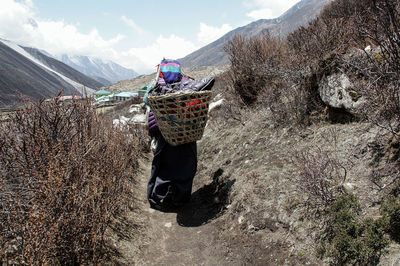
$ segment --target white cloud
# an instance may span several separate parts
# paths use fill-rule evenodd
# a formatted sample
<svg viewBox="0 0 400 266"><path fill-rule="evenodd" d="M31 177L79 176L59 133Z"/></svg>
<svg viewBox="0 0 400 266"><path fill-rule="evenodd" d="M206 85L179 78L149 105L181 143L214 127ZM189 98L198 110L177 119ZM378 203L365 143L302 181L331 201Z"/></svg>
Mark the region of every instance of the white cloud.
<svg viewBox="0 0 400 266"><path fill-rule="evenodd" d="M130 19L125 16L122 16L121 18L129 27L133 29L137 32L141 34L143 33L143 31L134 21Z"/></svg>
<svg viewBox="0 0 400 266"><path fill-rule="evenodd" d="M262 19L268 19L277 18L294 5L300 0L282 0L278 1L274 0L247 0L242 3L246 8L252 10L245 15L255 20Z"/></svg>
<svg viewBox="0 0 400 266"><path fill-rule="evenodd" d="M194 51L200 48L191 42L186 40L183 38L172 34L171 36L165 37L162 35L159 36L152 45L146 47L138 48L131 48L128 52L122 53L122 57L129 58L133 56L139 59L139 61L143 62L141 66L137 66L137 71L149 73L155 71L155 67L163 58L167 58L176 59L181 58ZM124 60L123 58L120 60Z"/></svg>
<svg viewBox="0 0 400 266"><path fill-rule="evenodd" d="M31 44L46 50L51 53L58 54L68 52L74 54L81 54L90 55L103 54L104 50L111 49L116 44L125 38L125 36L119 34L112 38L107 40L103 39L96 28L92 29L89 33L85 34L78 31L76 27L72 25L66 24L62 21L38 21L38 29L30 32L33 36Z"/></svg>
<svg viewBox="0 0 400 266"><path fill-rule="evenodd" d="M20 40L24 38L25 28L29 27L29 19L34 15L29 5L22 3L18 3L11 0L0 0L0 37L6 37L15 39Z"/></svg>
<svg viewBox="0 0 400 266"><path fill-rule="evenodd" d="M69 24L61 20L46 20L39 17L34 13L35 7L32 0L26 0L25 2L14 0L0 0L0 37L12 41L28 46L42 49L52 54L57 55L64 53L75 55L85 55L98 57L111 60L126 67L129 67L140 73L150 73L155 71L155 67L163 57L177 59L181 58L198 49L204 44L212 41L218 38L231 29L230 25L224 24L219 28L209 26L203 23L200 26L200 31L198 35L198 44L184 38L173 34L168 36L159 35L151 44L143 47L132 44L133 48L124 51L118 50L124 40L129 42L128 36L117 34L109 39L102 37L101 33L95 28L88 32L80 32L78 24ZM148 41L151 41L150 33L144 31L134 23L134 21L126 17L120 19L139 32L141 29L145 35L149 35Z"/></svg>
<svg viewBox="0 0 400 266"><path fill-rule="evenodd" d="M65 53L80 54L86 54L90 55L99 54L103 54L104 50L110 50L114 45L126 37L118 33L115 37L107 40L101 37L97 29L93 29L88 33L82 33L73 25L64 23L64 21L58 21L42 20L36 17L33 11L33 4L31 0L23 2L16 2L12 0L0 0L0 37L22 44L31 46L43 49L53 54Z"/></svg>
<svg viewBox="0 0 400 266"><path fill-rule="evenodd" d="M221 37L225 34L233 29L229 24L223 24L220 28L216 27L210 26L202 22L200 24L200 31L197 36L198 37L198 41L201 45L205 45L210 43L216 40Z"/></svg>

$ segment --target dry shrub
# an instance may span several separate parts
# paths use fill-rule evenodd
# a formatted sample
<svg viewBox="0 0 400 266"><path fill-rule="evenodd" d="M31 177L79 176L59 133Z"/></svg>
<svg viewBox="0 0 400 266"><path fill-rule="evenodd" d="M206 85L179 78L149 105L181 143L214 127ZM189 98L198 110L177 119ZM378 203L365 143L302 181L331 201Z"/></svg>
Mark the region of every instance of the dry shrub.
<svg viewBox="0 0 400 266"><path fill-rule="evenodd" d="M130 109L133 105L140 106L140 111L137 115L141 114L146 115L146 110L142 98L139 99L136 97L125 101L118 104L112 109L104 113L99 114L99 119L107 121L107 123L112 124L115 119L120 119L121 115L127 117L131 117L136 113L130 113ZM139 144L137 148L141 153L146 153L150 151L150 139L147 128L146 123L139 123L132 120L123 125L119 124L120 129L129 132L131 138L135 139L135 141Z"/></svg>
<svg viewBox="0 0 400 266"><path fill-rule="evenodd" d="M122 213L127 207L132 205L132 198L130 186L138 166L137 157L137 139L127 137L127 133L101 122L89 102L74 101L68 104L53 100L49 102L27 103L24 108L13 115L11 121L1 125L0 138L1 142L0 151L0 260L7 263L38 264L97 264L105 260L110 249L105 238L105 231L112 223L113 218Z"/></svg>
<svg viewBox="0 0 400 266"><path fill-rule="evenodd" d="M231 63L231 69L227 72L226 83L228 92L226 98L231 106L227 113L234 113L239 114L241 109L246 107L257 108L264 108L269 118L271 124L277 126L284 126L290 124L296 124L304 122L307 109L305 102L307 95L296 84L295 74L297 70L295 65L292 64L290 50L284 41L273 37L267 32L260 38L251 38L247 39L241 36L235 36L225 48L229 56Z"/></svg>
<svg viewBox="0 0 400 266"><path fill-rule="evenodd" d="M328 57L335 53L339 53L347 48L351 39L348 38L349 34L346 29L348 23L345 19L329 18L320 16L311 21L307 27L302 27L290 34L287 38L288 45L292 51L294 56L293 60L298 64L303 65L305 71L313 72L318 71L318 64L320 60ZM310 73L304 72L302 74L308 75Z"/></svg>
<svg viewBox="0 0 400 266"><path fill-rule="evenodd" d="M378 124L379 119L400 121L399 109L400 103L399 87L400 59L400 31L399 0L337 0L328 5L319 16L310 22L307 26L301 27L287 36L285 41L272 37L268 33L260 38L247 38L240 36L235 36L224 49L230 57L231 66L227 86L231 88L232 95L245 107L252 107L257 103L263 104L267 107L276 123L280 125L290 123L308 124L313 121L327 118L326 113L326 106L320 98L318 90L319 84L323 77L338 72L345 72L354 82L354 90L368 100L367 117ZM377 48L367 56L358 57L357 61L352 61L352 53L357 50L361 51L368 43ZM397 125L393 128L386 123L386 128L397 133L400 129Z"/></svg>
<svg viewBox="0 0 400 266"><path fill-rule="evenodd" d="M364 78L364 85L359 87L368 102L366 111L366 115L370 121L383 127L396 135L400 132L400 97L399 93L400 63L400 3L396 0L383 0L371 1L363 0L363 9L358 10L354 19L356 27L355 34L355 39L360 46L368 44L371 46L371 50L365 53L368 61L356 64L357 68L362 74Z"/></svg>
<svg viewBox="0 0 400 266"><path fill-rule="evenodd" d="M400 129L390 126L394 119L400 123L400 98L398 85L400 65L400 4L398 0L337 0L328 5L319 16L306 27L302 27L288 36L287 41L294 54L293 59L303 66L304 71L296 72L301 80L306 80L313 76L315 86L308 86L312 100L317 95L315 91L322 76L341 71L349 75L353 82L355 90L366 99L365 112L365 117L371 121L381 126L383 121L387 121L385 127L393 132ZM370 53L363 50L368 44L372 47ZM365 55L358 55L359 51ZM358 52L356 48L361 48Z"/></svg>
<svg viewBox="0 0 400 266"><path fill-rule="evenodd" d="M339 7L332 4L331 8L312 21L307 27L302 27L290 34L284 41L266 34L260 38L251 38L247 39L241 36L235 36L224 49L229 55L231 66L230 73L232 90L246 106L253 106L257 103L266 107L277 125L298 124L309 124L312 115L319 119L324 116L314 115L324 113L325 105L319 97L318 88L321 78L337 66L337 60L331 60L346 51L352 42L351 36L354 23L349 19L352 13L348 11L347 6L343 5ZM338 14L347 10L348 14L343 17Z"/></svg>
<svg viewBox="0 0 400 266"><path fill-rule="evenodd" d="M132 123L127 125L124 130L126 130L129 132L129 136L134 139L137 143L137 151L136 149L137 154L141 154L150 152L150 148L151 140L148 134L149 134L148 131L147 126L143 124L138 124Z"/></svg>
<svg viewBox="0 0 400 266"><path fill-rule="evenodd" d="M302 111L297 114L302 124L307 124L315 120L326 119L324 114L326 107L320 98L318 90L319 84L322 78L327 75L340 71L342 67L340 58L349 48L354 42L351 37L352 33L353 23L350 19L354 11L351 1L335 1L326 7L317 18L313 19L307 26L301 27L287 36L286 41L290 53L292 80L294 84L297 84L296 92L299 104Z"/></svg>
<svg viewBox="0 0 400 266"><path fill-rule="evenodd" d="M398 78L400 67L400 4L398 0L378 0L374 1L363 0L363 8L358 11L355 17L355 23L357 27L357 39L358 43L371 44L380 48L379 50L382 61L386 62L386 68L379 68L381 74L392 75L396 75Z"/></svg>
<svg viewBox="0 0 400 266"><path fill-rule="evenodd" d="M268 32L260 38L248 38L238 35L234 36L225 47L225 50L229 56L231 64L230 72L232 86L237 96L238 95L245 105L250 106L255 103L260 92L267 90L271 90L276 87L279 87L284 75L282 68L286 55L286 50L283 42L273 37Z"/></svg>
<svg viewBox="0 0 400 266"><path fill-rule="evenodd" d="M355 42L361 47L370 46L370 50L364 50L364 60L352 62L353 67L356 68L362 78L356 84L358 89L366 100L364 111L364 115L368 120L391 133L389 140L388 151L391 158L379 171L374 171L371 177L373 182L379 189L394 190L399 189L399 157L397 153L399 143L400 125L400 87L399 83L400 75L400 2L397 0L362 0L359 4L363 6L357 10L353 19L355 24L354 35Z"/></svg>
<svg viewBox="0 0 400 266"><path fill-rule="evenodd" d="M332 3L315 19L310 22L308 26L302 27L288 35L284 41L273 37L267 33L260 38L251 38L247 39L241 36L235 36L225 48L231 62L230 77L230 85L234 94L247 106L253 106L257 103L266 107L277 125L298 124L308 125L313 120L324 119L325 105L320 98L318 91L319 83L323 76L339 71L342 66L341 57L355 42L352 37L354 32L355 24L352 18L361 5L357 2L340 0Z"/></svg>
<svg viewBox="0 0 400 266"><path fill-rule="evenodd" d="M241 114L240 116L241 110L246 107L234 91L233 84L232 76L229 72L225 72L217 78L214 87L213 92L220 92L225 102L216 111L212 111L209 115L213 118L221 117L224 120L234 119L235 120L241 121Z"/></svg>
<svg viewBox="0 0 400 266"><path fill-rule="evenodd" d="M363 8L363 1L355 0L336 0L326 6L321 13L306 26L301 27L287 36L288 45L293 53L292 58L299 64L305 67L303 74L308 75L307 70L311 73L320 71L320 61L335 55L339 55L345 52L356 44L353 37L355 28L354 18L357 11Z"/></svg>
<svg viewBox="0 0 400 266"><path fill-rule="evenodd" d="M300 191L307 192L308 200L305 204L315 210L323 209L327 207L336 200L338 196L344 194L343 185L346 178L346 169L332 153L323 150L319 148L316 152L306 151L300 152L297 156L297 167L300 171L297 184Z"/></svg>

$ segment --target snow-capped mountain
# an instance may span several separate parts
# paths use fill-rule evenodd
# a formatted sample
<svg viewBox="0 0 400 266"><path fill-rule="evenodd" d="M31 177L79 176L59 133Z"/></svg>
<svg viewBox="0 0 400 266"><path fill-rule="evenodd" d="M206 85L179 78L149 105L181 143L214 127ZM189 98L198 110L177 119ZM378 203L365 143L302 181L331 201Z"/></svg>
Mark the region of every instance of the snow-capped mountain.
<svg viewBox="0 0 400 266"><path fill-rule="evenodd" d="M63 91L64 95L80 95L84 93L90 94L104 85L61 62L53 58L46 55L38 49L21 46L15 43L6 40L0 39L0 106L9 106L14 104L19 101L20 94L35 100L52 97L56 96L59 92Z"/></svg>
<svg viewBox="0 0 400 266"><path fill-rule="evenodd" d="M57 59L68 65L73 68L97 80L102 83L108 82L107 86L112 83L123 80L130 79L137 77L138 75L134 70L126 68L114 62L93 57L85 56L75 56L63 54L63 55L57 57Z"/></svg>

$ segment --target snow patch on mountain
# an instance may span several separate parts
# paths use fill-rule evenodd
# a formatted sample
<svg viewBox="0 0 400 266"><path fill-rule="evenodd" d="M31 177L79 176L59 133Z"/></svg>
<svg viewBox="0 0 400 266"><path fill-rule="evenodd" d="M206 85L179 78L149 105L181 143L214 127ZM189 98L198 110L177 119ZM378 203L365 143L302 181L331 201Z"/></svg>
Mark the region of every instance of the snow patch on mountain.
<svg viewBox="0 0 400 266"><path fill-rule="evenodd" d="M73 68L85 74L86 75L98 80L98 78L109 81L110 84L116 82L123 80L131 79L136 77L139 75L134 70L126 68L112 61L89 56L73 55L62 54L54 58L59 60Z"/></svg>
<svg viewBox="0 0 400 266"><path fill-rule="evenodd" d="M15 43L5 40L1 39L0 41L4 44L33 62L43 68L57 75L63 79L68 83L70 84L83 95L85 94L85 93L89 95L94 93L96 91L93 89L85 86L77 82L76 82L69 78L61 74L42 63L42 62L34 57L18 45Z"/></svg>

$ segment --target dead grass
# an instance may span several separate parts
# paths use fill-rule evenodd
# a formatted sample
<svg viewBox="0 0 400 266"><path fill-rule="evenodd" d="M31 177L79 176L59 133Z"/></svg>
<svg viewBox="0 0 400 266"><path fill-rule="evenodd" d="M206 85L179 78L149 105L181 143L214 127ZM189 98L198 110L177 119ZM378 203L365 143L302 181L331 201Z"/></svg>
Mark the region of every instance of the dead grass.
<svg viewBox="0 0 400 266"><path fill-rule="evenodd" d="M288 127L271 127L272 116L268 116L263 108L253 109L242 110L240 122L232 118L228 119L222 115L213 117L209 122L204 137L199 143L199 176L205 178L203 183L211 182L213 174L218 170L223 173L220 179L233 183L222 213L216 222L221 229L217 237L225 241L232 251L252 262L256 262L258 258L249 259L251 255L267 252L277 255L276 260L290 257L293 263L323 265L327 265L327 261L319 259L317 254L318 240L324 229L324 214L322 206L327 206L345 191L354 195L360 200L363 215L367 217L379 217L379 202L386 194L371 183L369 177L374 169L374 161L378 160L380 165L384 165L384 155L375 156L374 146L385 136L379 134L379 128L369 123L355 123L334 125L327 123L320 123L306 128ZM248 248L236 249L233 242L251 248L252 252ZM298 161L300 154L307 155L303 160ZM315 213L315 206L320 206L320 211ZM257 238L257 247L251 245ZM311 191L305 186L312 183ZM312 175L318 179L307 180ZM269 260L259 255L265 261ZM298 181L303 178L303 182Z"/></svg>

